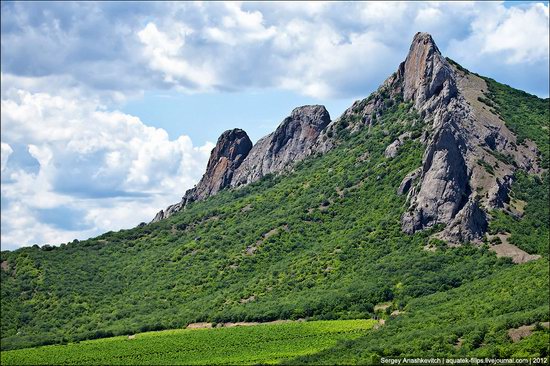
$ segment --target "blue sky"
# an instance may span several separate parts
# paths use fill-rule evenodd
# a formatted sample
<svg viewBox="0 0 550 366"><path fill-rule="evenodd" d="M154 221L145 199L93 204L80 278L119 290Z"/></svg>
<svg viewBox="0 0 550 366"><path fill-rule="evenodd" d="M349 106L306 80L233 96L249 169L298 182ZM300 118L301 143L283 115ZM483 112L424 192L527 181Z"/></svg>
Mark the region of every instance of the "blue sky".
<svg viewBox="0 0 550 366"><path fill-rule="evenodd" d="M246 129L253 141L272 131L297 105L324 104L334 119L356 100L368 96L393 72L406 55L412 37L418 30L431 33L443 54L474 71L542 97L548 97L549 69L548 2L243 2L189 2L167 3L139 2L2 2L1 50L2 112L2 250L33 244L53 244L90 237L106 231L132 227L143 221L149 221L156 211L179 200L182 194L200 179L214 143L223 130L236 127Z"/></svg>

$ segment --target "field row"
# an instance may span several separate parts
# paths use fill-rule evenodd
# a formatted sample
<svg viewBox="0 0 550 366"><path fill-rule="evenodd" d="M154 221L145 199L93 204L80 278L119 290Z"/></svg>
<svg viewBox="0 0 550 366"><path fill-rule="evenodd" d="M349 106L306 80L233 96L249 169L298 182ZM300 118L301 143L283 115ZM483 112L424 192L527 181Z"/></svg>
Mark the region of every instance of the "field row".
<svg viewBox="0 0 550 366"><path fill-rule="evenodd" d="M377 323L373 320L343 320L335 321L293 322L242 327L191 330L187 329L150 332L138 334L132 339L125 337L116 337L82 342L73 344L49 346L1 352L2 365L71 364L133 364L233 364L274 363L290 358L311 354L335 345L338 340L353 339L363 335Z"/></svg>

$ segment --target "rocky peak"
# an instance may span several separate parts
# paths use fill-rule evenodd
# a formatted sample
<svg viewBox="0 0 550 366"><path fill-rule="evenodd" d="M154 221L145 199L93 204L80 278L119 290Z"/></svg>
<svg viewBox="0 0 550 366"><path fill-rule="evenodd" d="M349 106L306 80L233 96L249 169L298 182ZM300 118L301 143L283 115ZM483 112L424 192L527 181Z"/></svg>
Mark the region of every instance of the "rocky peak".
<svg viewBox="0 0 550 366"><path fill-rule="evenodd" d="M193 200L202 199L214 194L224 188L229 186L235 171L245 159L251 150L253 145L250 139L244 130L240 129L234 129L223 132L219 138L215 147L212 151L207 166L206 171L201 180L196 186L193 196Z"/></svg>
<svg viewBox="0 0 550 366"><path fill-rule="evenodd" d="M405 61L400 64L397 74L397 79L401 82L404 101L413 101L416 108L421 111L426 110L431 110L439 104L434 99L439 99L438 101L448 102L451 97L456 96L457 92L456 82L451 67L447 61L441 54L432 37L427 33L422 33L418 32L414 37Z"/></svg>
<svg viewBox="0 0 550 366"><path fill-rule="evenodd" d="M487 228L488 211L502 206L507 202L513 172L518 166L530 172L537 172L536 154L527 147L518 146L514 143L516 139L500 118L482 105L480 101L487 89L485 81L477 76L456 68L442 57L431 37L425 33L416 33L408 55L396 74L387 85L400 86L404 100L413 101L415 107L423 116L426 124L431 133L428 139L418 182L409 192L409 208L402 217L402 227L405 232L411 233L440 224L447 226L437 237L452 242L476 241L482 238ZM495 155L512 157L515 162L496 161ZM412 179L408 175L401 184L410 188ZM492 171L482 167L491 165Z"/></svg>
<svg viewBox="0 0 550 366"><path fill-rule="evenodd" d="M278 173L283 171L312 153L312 148L323 130L330 122L330 115L324 106L318 105L307 105L293 109L289 117L285 118L275 131L257 142L247 158L235 173L231 186L238 186L251 183L270 173Z"/></svg>
<svg viewBox="0 0 550 366"><path fill-rule="evenodd" d="M152 221L155 222L170 216L174 213L184 208L186 204L195 201L204 199L212 195L229 186L233 177L235 171L245 159L252 148L253 144L245 131L241 129L226 130L218 139L216 145L212 151L207 166L206 171L202 178L196 186L186 192L181 202L170 206L165 210L158 213Z"/></svg>
<svg viewBox="0 0 550 366"><path fill-rule="evenodd" d="M239 186L251 183L270 173L280 173L312 153L313 147L322 131L330 122L330 115L323 105L307 105L293 109L289 117L285 118L274 132L261 139L253 146L246 132L240 129L227 130L220 136L208 162L205 174L197 185L186 192L181 201L162 210L156 215L152 222L162 220L183 209L191 202L203 200L225 188Z"/></svg>

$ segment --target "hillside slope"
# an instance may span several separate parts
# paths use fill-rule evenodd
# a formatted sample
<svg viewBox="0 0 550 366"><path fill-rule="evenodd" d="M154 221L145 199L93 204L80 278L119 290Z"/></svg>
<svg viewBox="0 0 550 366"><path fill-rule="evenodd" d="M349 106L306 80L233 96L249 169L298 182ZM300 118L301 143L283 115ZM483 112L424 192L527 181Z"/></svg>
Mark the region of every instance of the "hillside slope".
<svg viewBox="0 0 550 366"><path fill-rule="evenodd" d="M316 150L282 174L267 174L257 181L232 191L216 185L216 195L190 203L155 223L54 247L32 247L1 253L2 308L1 321L2 350L41 344L56 343L169 328L178 328L193 322L259 321L306 318L313 319L368 318L375 314L375 304L390 302L389 312L403 309L426 296L504 274L523 266L548 266L548 175L547 171L548 141L535 133L548 127L548 101L516 91L491 80L483 79L437 56L461 97L460 103L467 103L469 121L476 124L475 112L488 116L484 123L503 124L491 150L492 140L472 153L460 152L467 172L476 172L478 179L467 173L468 183L457 184L467 194L452 211L437 210L429 221L421 219L422 229L403 233L403 217L417 209L410 201L421 202L424 183L434 178L430 151L439 152L438 127L431 124L436 118L424 108L426 99L441 107L441 91L422 101L409 97L398 72L369 97L356 103L340 117L326 126L313 145ZM447 246L444 234L458 217L465 218L458 227L469 229L468 215L459 212L475 212L481 207L487 216L489 235L481 231L470 237L478 243ZM509 258L497 258L492 249L499 235L527 251L544 257L534 264L514 265ZM486 82L483 94L471 99L463 82L465 79ZM548 273L525 270L526 281L538 281ZM489 194L507 176L506 194ZM457 134L467 141L478 139L459 129ZM463 211L466 201L477 209ZM493 195L503 202L491 205ZM533 304L533 310L539 311L543 305ZM527 312L525 305L513 311ZM244 154L220 153L224 157ZM216 177L229 177L219 170ZM538 130L524 120L534 121ZM522 297L520 288L514 295ZM526 158L530 165L522 165Z"/></svg>

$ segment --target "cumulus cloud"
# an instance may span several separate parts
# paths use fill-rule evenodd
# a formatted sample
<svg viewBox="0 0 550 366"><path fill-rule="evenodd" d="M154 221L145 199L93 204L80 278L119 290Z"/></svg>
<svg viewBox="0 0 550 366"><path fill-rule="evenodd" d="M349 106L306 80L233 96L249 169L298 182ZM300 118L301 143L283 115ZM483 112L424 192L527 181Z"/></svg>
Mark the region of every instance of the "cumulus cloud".
<svg viewBox="0 0 550 366"><path fill-rule="evenodd" d="M12 246L27 244L31 241L41 242L50 241L56 243L73 238L134 225L151 219L155 211L174 201L200 178L214 144L210 143L196 147L187 135L171 141L166 131L145 125L136 117L116 111L104 110L92 101L43 93L35 93L15 88L5 92L1 104L2 134L2 246ZM9 144L25 145L27 152L39 165L37 172L15 164L6 164L8 157L15 154Z"/></svg>
<svg viewBox="0 0 550 366"><path fill-rule="evenodd" d="M285 4L262 3L182 4L187 12L205 12L208 16L190 20L177 10L170 16L150 22L138 33L142 46L142 52L152 70L161 72L164 81L187 91L226 90L260 87L288 89L309 96L320 98L359 96L367 94L378 86L384 77L392 72L403 58L412 37L419 29L433 34L443 52L450 51L459 61L476 62L497 69L503 63L538 63L539 68L548 65L548 6L543 4L508 8L499 3L482 4L433 2L425 3L379 2L305 4L295 7ZM497 71L489 76L501 76Z"/></svg>
<svg viewBox="0 0 550 366"><path fill-rule="evenodd" d="M535 63L539 61L548 61L549 45L549 17L548 6L538 3L526 8L495 8L495 15L488 19L476 18L472 23L472 34L465 39L453 42L451 48L455 51L461 50L460 55L464 57L477 57L468 51L476 48L478 53L486 54L490 57L503 57L506 63L510 64L527 63Z"/></svg>
<svg viewBox="0 0 550 366"><path fill-rule="evenodd" d="M496 71L502 66L517 65L519 71L523 63L535 64L534 75L548 65L548 4L536 3L507 7L499 2L401 2L237 3L182 2L125 4L103 3L40 4L2 3L2 10L6 20L2 22L2 67L4 73L33 77L57 75L79 82L97 91L127 95L147 89L173 88L187 92L242 90L258 88L283 88L316 97L354 97L367 94L379 85L384 77L393 71L405 55L412 36L418 31L427 31L433 34L442 51L471 66L486 65L485 70L494 70L489 76L506 78L507 74ZM540 86L531 82L530 91L541 93Z"/></svg>
<svg viewBox="0 0 550 366"><path fill-rule="evenodd" d="M5 168L7 164L9 157L13 151L13 150L9 144L2 142L1 143L1 167L0 171L4 171Z"/></svg>

